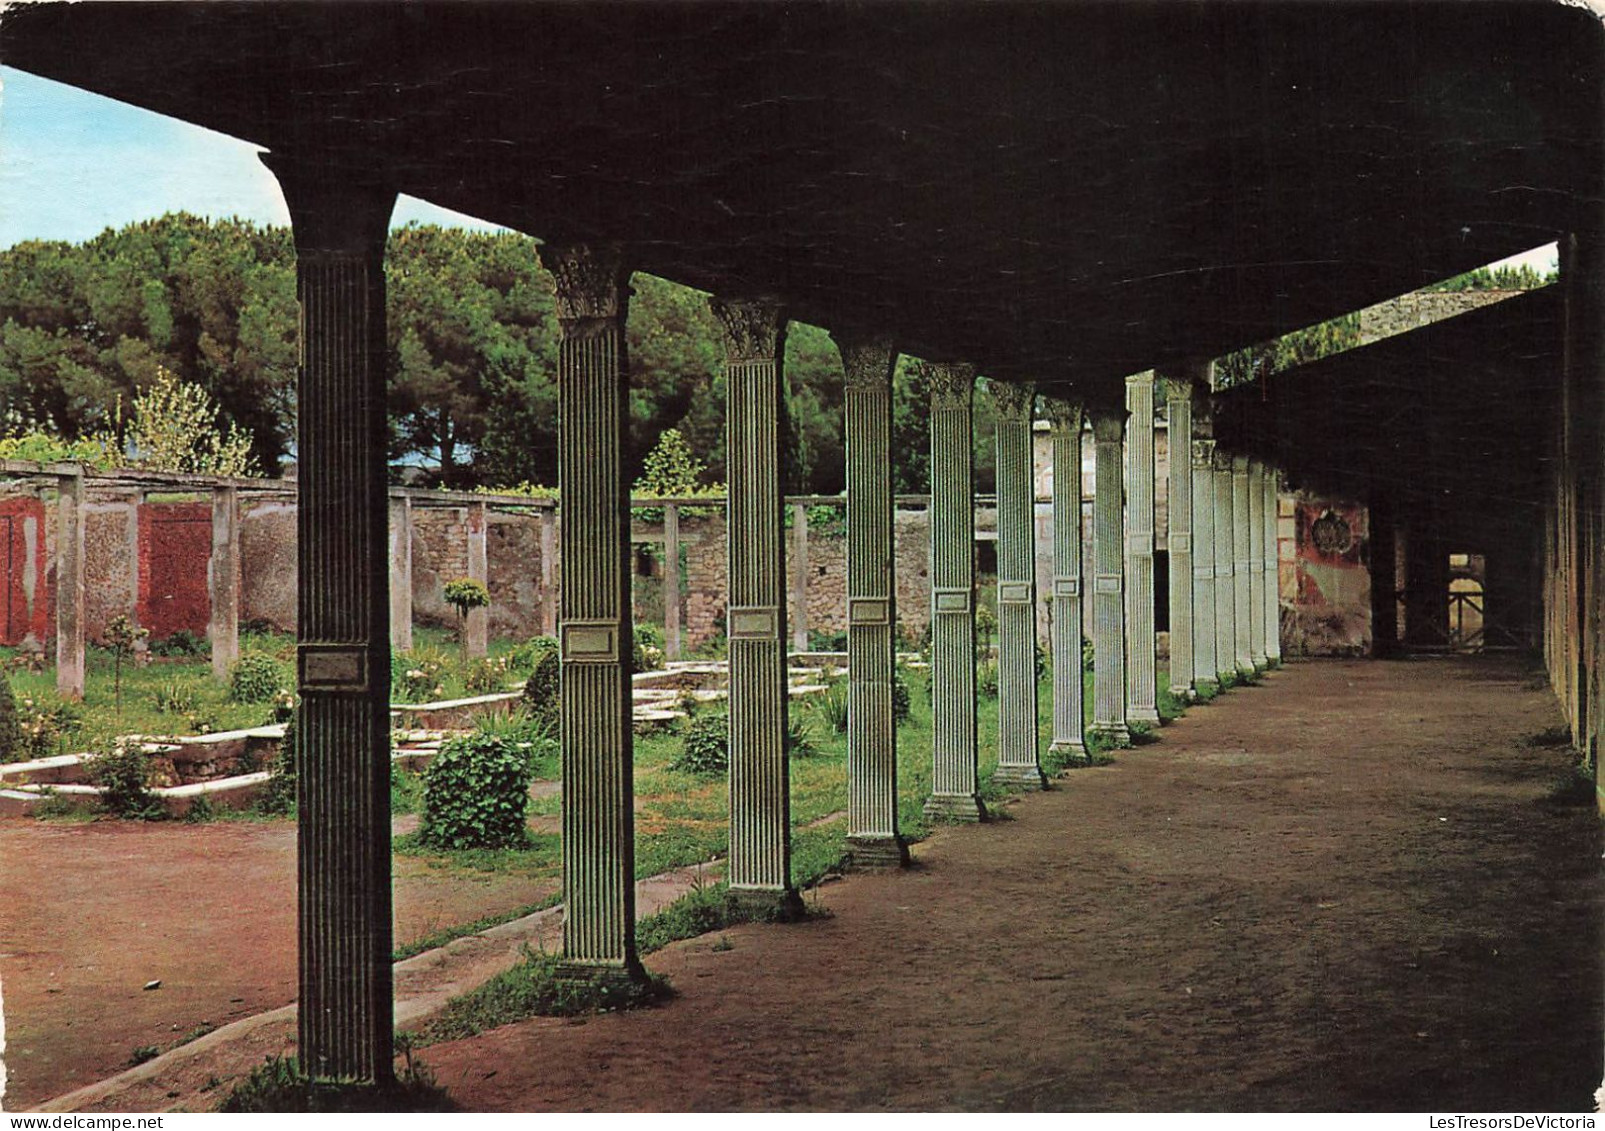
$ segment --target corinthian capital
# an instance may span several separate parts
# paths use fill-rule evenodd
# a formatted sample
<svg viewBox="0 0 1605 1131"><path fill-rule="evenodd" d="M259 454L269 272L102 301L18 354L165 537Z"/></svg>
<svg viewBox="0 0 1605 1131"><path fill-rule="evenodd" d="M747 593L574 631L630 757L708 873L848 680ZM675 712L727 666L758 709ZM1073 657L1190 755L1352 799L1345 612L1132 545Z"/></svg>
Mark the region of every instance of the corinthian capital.
<svg viewBox="0 0 1605 1131"><path fill-rule="evenodd" d="M972 402L975 376L975 370L972 365L960 363L927 363L925 370L933 408L968 408Z"/></svg>
<svg viewBox="0 0 1605 1131"><path fill-rule="evenodd" d="M889 389L897 354L890 337L881 335L854 335L846 333L833 333L832 337L842 358L845 388L878 391Z"/></svg>
<svg viewBox="0 0 1605 1131"><path fill-rule="evenodd" d="M735 362L777 359L783 351L787 321L778 298L766 297L733 299L715 296L710 298L710 307L724 330L727 361Z"/></svg>
<svg viewBox="0 0 1605 1131"><path fill-rule="evenodd" d="M538 250L541 263L554 278L556 314L560 322L566 324L589 320L606 320L622 318L630 292L628 285L630 272L624 262L623 245L616 243L553 243L542 244Z"/></svg>
<svg viewBox="0 0 1605 1131"><path fill-rule="evenodd" d="M1031 419L1034 405L1035 387L1032 383L1012 383L993 379L988 385L999 417L1007 419Z"/></svg>

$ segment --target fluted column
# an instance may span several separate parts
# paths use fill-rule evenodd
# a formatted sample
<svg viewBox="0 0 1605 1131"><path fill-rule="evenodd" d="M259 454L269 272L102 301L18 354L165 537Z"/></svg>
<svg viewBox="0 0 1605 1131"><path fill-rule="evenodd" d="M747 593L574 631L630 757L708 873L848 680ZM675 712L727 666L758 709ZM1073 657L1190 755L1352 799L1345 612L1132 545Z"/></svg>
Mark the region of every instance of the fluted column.
<svg viewBox="0 0 1605 1131"><path fill-rule="evenodd" d="M975 821L985 816L978 794L974 603L974 497L972 417L974 369L963 364L931 364L926 369L930 389L931 567L931 615L932 795L924 805L927 817L952 821Z"/></svg>
<svg viewBox="0 0 1605 1131"><path fill-rule="evenodd" d="M895 867L908 862L907 847L898 833L896 733L892 704L895 610L891 457L891 382L896 353L889 341L835 335L844 368L848 564L847 583L849 675L847 776L849 789L848 844L855 866Z"/></svg>
<svg viewBox="0 0 1605 1131"><path fill-rule="evenodd" d="M540 246L541 263L554 277L559 325L559 477L561 488L559 611L562 810L561 827L565 905L563 962L567 975L613 981L641 976L635 938L630 566L628 487L622 464L627 431L628 361L626 339L630 273L618 244L550 243Z"/></svg>
<svg viewBox="0 0 1605 1131"><path fill-rule="evenodd" d="M1038 757L1038 721L1036 680L1035 539L1032 439L1034 386L994 380L990 384L997 415L996 434L998 561L997 603L998 637L999 759L994 781L1020 788L1041 789L1045 782Z"/></svg>
<svg viewBox="0 0 1605 1131"><path fill-rule="evenodd" d="M1276 467L1267 465L1264 470L1263 485L1265 500L1264 551L1265 585L1265 646L1268 665L1274 667L1281 664L1279 542L1278 528L1279 518L1279 486L1280 472Z"/></svg>
<svg viewBox="0 0 1605 1131"><path fill-rule="evenodd" d="M1053 728L1050 750L1064 757L1085 761L1084 728L1081 583L1082 565L1081 451L1083 414L1080 406L1050 398L1045 401L1049 421L1052 452L1053 568L1052 620Z"/></svg>
<svg viewBox="0 0 1605 1131"><path fill-rule="evenodd" d="M1130 734L1126 719L1124 602L1124 557L1122 447L1125 412L1104 410L1091 413L1095 448L1093 556L1094 648L1094 708L1091 732L1111 746L1129 746Z"/></svg>
<svg viewBox="0 0 1605 1131"><path fill-rule="evenodd" d="M1223 683L1228 675L1235 679L1237 671L1236 655L1235 576L1233 556L1234 505L1231 476L1231 458L1217 446L1212 453L1212 475L1215 504L1214 511L1214 584L1216 615L1216 644L1215 659L1217 676Z"/></svg>
<svg viewBox="0 0 1605 1131"><path fill-rule="evenodd" d="M238 489L233 486L218 486L212 492L211 552L208 565L210 612L208 633L211 645L213 678L226 683L239 654L239 620L241 577Z"/></svg>
<svg viewBox="0 0 1605 1131"><path fill-rule="evenodd" d="M390 806L386 367L384 247L394 190L274 155L265 159L279 180L292 220L301 329L297 426L298 685L301 699L296 730L298 813L299 1045L300 1064L312 1077L381 1081L392 1075L392 950Z"/></svg>
<svg viewBox="0 0 1605 1131"><path fill-rule="evenodd" d="M1191 446L1192 426L1192 385L1187 378L1172 375L1166 381L1168 460L1168 529L1169 676L1171 694L1181 700L1188 696L1194 678L1193 639L1193 551Z"/></svg>
<svg viewBox="0 0 1605 1131"><path fill-rule="evenodd" d="M1232 459L1231 486L1233 505L1233 519L1231 544L1234 576L1234 599L1235 661L1238 672L1245 678L1253 677L1256 671L1251 655L1252 608L1251 591L1251 549L1250 532L1251 524L1248 461L1247 456L1237 456Z"/></svg>
<svg viewBox="0 0 1605 1131"><path fill-rule="evenodd" d="M412 534L412 509L410 496L403 494L389 500L389 591L392 646L401 653L411 651L413 644L412 625L413 605Z"/></svg>
<svg viewBox="0 0 1605 1131"><path fill-rule="evenodd" d="M1125 605L1128 661L1127 674L1127 720L1158 723L1154 610L1155 475L1154 470L1154 375L1151 370L1126 377L1127 432L1125 453L1126 503L1125 576Z"/></svg>
<svg viewBox="0 0 1605 1131"><path fill-rule="evenodd" d="M1267 666L1265 651L1265 516L1264 467L1258 459L1249 461L1247 485L1249 520L1249 556L1250 658L1252 666L1258 671Z"/></svg>
<svg viewBox="0 0 1605 1131"><path fill-rule="evenodd" d="M58 476L55 610L56 614L56 690L64 699L83 700L86 671L85 630L85 539L83 477L82 467L77 467L72 473Z"/></svg>
<svg viewBox="0 0 1605 1131"><path fill-rule="evenodd" d="M724 328L727 379L728 579L727 633L730 676L730 852L727 876L732 896L769 912L790 915L801 909L791 878L789 782L787 749L787 660L785 646L786 607L782 485L780 480L784 345L787 321L777 302L769 299L714 299L711 307Z"/></svg>
<svg viewBox="0 0 1605 1131"><path fill-rule="evenodd" d="M1195 691L1207 695L1219 688L1219 670L1216 656L1218 628L1216 605L1216 496L1214 484L1213 459L1215 443L1212 439L1197 439L1191 444L1192 505L1194 562L1192 570L1193 590L1193 684Z"/></svg>

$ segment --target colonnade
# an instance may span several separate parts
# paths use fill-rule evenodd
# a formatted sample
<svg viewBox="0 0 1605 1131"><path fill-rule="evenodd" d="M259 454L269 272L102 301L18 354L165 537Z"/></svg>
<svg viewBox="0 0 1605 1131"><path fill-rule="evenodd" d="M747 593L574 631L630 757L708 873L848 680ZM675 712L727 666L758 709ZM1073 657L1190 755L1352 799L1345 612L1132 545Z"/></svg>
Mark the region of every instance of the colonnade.
<svg viewBox="0 0 1605 1131"><path fill-rule="evenodd" d="M394 192L272 158L294 221L303 334L300 391L299 602L300 1050L308 1070L319 1076L380 1080L391 1066L388 663L391 641L384 421L384 239ZM624 472L630 250L607 242L547 242L539 254L555 281L559 350L561 554L563 977L611 980L641 977L635 941L629 498ZM785 580L781 462L786 311L770 296L715 296L711 306L724 330L729 488L730 842L727 876L732 897L781 918L801 909L791 874ZM1046 400L1054 462L1053 667L1053 750L1083 757L1090 737L1123 745L1134 721L1158 721L1154 607L1154 373L1133 376L1124 408ZM856 866L897 867L909 859L897 817L897 738L892 702L895 622L891 506L891 377L897 354L889 336L837 330L846 392L849 647L848 842ZM1276 652L1263 547L1275 547L1273 484L1259 463L1188 442L1195 381L1168 380L1172 435L1172 691L1183 692L1224 672L1251 673ZM931 365L932 816L953 821L983 818L977 776L971 366ZM999 780L1023 789L1045 786L1038 739L1035 539L1032 436L1038 397L1029 384L989 382L998 414ZM1083 734L1080 455L1083 417L1090 418L1098 465L1091 567L1095 665L1092 729ZM79 537L70 486L64 486L62 543L70 549Z"/></svg>

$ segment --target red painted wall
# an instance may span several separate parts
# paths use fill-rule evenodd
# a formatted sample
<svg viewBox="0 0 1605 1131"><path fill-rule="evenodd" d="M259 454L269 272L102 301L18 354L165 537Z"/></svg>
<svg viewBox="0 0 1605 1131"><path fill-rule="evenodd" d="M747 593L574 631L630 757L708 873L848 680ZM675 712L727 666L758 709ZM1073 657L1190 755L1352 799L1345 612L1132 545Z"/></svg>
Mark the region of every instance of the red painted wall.
<svg viewBox="0 0 1605 1131"><path fill-rule="evenodd" d="M20 497L0 500L0 563L5 581L0 586L0 643L10 646L20 644L30 631L41 644L50 633L51 589L46 576L46 532L44 503L38 498ZM34 559L37 566L31 606L25 582L25 566L27 558L26 518L34 518Z"/></svg>
<svg viewBox="0 0 1605 1131"><path fill-rule="evenodd" d="M182 629L204 636L210 620L208 565L211 549L211 504L205 503L146 503L139 508L139 587L137 617L139 625L150 630L151 639L163 639Z"/></svg>

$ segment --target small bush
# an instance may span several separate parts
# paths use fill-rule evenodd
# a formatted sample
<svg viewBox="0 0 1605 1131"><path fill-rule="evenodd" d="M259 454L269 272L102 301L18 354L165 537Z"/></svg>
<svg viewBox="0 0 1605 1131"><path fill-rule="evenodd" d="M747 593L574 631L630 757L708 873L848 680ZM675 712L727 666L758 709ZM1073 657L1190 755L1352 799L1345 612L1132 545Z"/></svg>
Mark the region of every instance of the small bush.
<svg viewBox="0 0 1605 1131"><path fill-rule="evenodd" d="M912 713L912 699L904 667L900 664L894 667L891 689L891 702L894 725L900 726L908 722Z"/></svg>
<svg viewBox="0 0 1605 1131"><path fill-rule="evenodd" d="M523 704L528 711L537 717L555 722L559 714L560 696L561 664L557 641L547 638L536 638L547 643L541 647L532 665L531 673L526 681L523 693Z"/></svg>
<svg viewBox="0 0 1605 1131"><path fill-rule="evenodd" d="M848 690L846 682L838 682L831 685L825 692L814 697L813 702L814 708L831 731L838 734L846 733L849 721Z"/></svg>
<svg viewBox="0 0 1605 1131"><path fill-rule="evenodd" d="M490 595L488 589L482 582L467 578L459 578L447 582L444 587L443 595L446 602L456 608L460 617L465 617L471 609L486 607L490 604Z"/></svg>
<svg viewBox="0 0 1605 1131"><path fill-rule="evenodd" d="M193 686L175 680L164 683L158 687L155 696L155 704L158 710L167 714L186 714L196 711L196 692Z"/></svg>
<svg viewBox="0 0 1605 1131"><path fill-rule="evenodd" d="M190 658L210 655L210 644L206 637L186 629L179 629L167 637L150 641L148 647L149 654L153 656L183 658Z"/></svg>
<svg viewBox="0 0 1605 1131"><path fill-rule="evenodd" d="M787 729L786 746L788 757L813 757L820 751L813 741L805 724L801 719L789 716Z"/></svg>
<svg viewBox="0 0 1605 1131"><path fill-rule="evenodd" d="M296 804L297 781L295 748L296 738L296 722L292 716L287 725L285 733L279 744L278 753L269 768L269 778L256 803L256 809L264 814L281 815L294 812Z"/></svg>
<svg viewBox="0 0 1605 1131"><path fill-rule="evenodd" d="M557 651L558 643L555 638L547 636L537 636L512 647L507 654L510 670L527 675L533 670L541 655L548 651Z"/></svg>
<svg viewBox="0 0 1605 1131"><path fill-rule="evenodd" d="M411 653L393 653L391 669L392 697L401 702L426 702L440 698L445 694L444 679L451 662L444 654L434 650L418 649Z"/></svg>
<svg viewBox="0 0 1605 1131"><path fill-rule="evenodd" d="M1082 663L1083 671L1089 672L1094 670L1095 656L1094 648L1091 640L1083 636L1082 641Z"/></svg>
<svg viewBox="0 0 1605 1131"><path fill-rule="evenodd" d="M414 1066L410 1061L394 1082L380 1086L315 1082L302 1072L296 1059L273 1056L255 1069L248 1078L234 1087L216 1110L225 1113L415 1112L448 1112L458 1110L446 1093L421 1066Z"/></svg>
<svg viewBox="0 0 1605 1131"><path fill-rule="evenodd" d="M663 632L654 625L638 624L634 626L632 645L632 663L635 671L649 671L663 669L665 661L665 646Z"/></svg>
<svg viewBox="0 0 1605 1131"><path fill-rule="evenodd" d="M714 775L727 773L729 766L729 714L722 712L701 714L691 720L684 734L682 754L670 764L670 768L683 772L699 775Z"/></svg>
<svg viewBox="0 0 1605 1131"><path fill-rule="evenodd" d="M123 818L149 820L159 819L165 815L160 803L150 789L152 774L149 758L140 741L118 738L109 752L93 755L87 762L87 769L91 782L100 788L102 803L108 812Z"/></svg>
<svg viewBox="0 0 1605 1131"><path fill-rule="evenodd" d="M62 753L66 738L81 729L81 719L76 708L65 701L38 699L26 695L17 704L24 752L28 758L43 758Z"/></svg>
<svg viewBox="0 0 1605 1131"><path fill-rule="evenodd" d="M0 674L0 760L7 761L21 760L25 755L26 747L18 709L9 681Z"/></svg>
<svg viewBox="0 0 1605 1131"><path fill-rule="evenodd" d="M998 694L999 680L998 667L995 661L988 660L978 665L976 671L976 686L977 694L982 697L995 699Z"/></svg>
<svg viewBox="0 0 1605 1131"><path fill-rule="evenodd" d="M431 848L444 849L523 847L528 841L526 822L531 775L529 753L503 737L479 732L447 741L425 772L423 814L418 833L419 842Z"/></svg>
<svg viewBox="0 0 1605 1131"><path fill-rule="evenodd" d="M487 694L506 690L510 673L508 656L481 658L468 664L464 672L463 681L466 691L476 694Z"/></svg>
<svg viewBox="0 0 1605 1131"><path fill-rule="evenodd" d="M229 699L237 703L271 703L286 687L289 682L287 674L281 665L271 657L260 653L248 653L240 658L230 670Z"/></svg>

